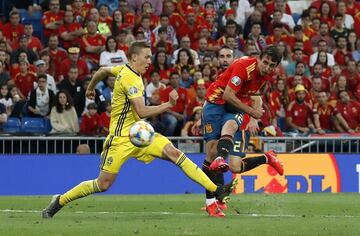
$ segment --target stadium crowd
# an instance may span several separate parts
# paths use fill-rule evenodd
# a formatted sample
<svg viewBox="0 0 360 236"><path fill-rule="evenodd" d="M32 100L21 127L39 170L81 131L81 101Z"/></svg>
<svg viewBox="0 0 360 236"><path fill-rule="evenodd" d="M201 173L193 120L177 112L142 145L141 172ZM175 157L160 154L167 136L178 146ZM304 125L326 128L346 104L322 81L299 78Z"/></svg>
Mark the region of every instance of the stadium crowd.
<svg viewBox="0 0 360 236"><path fill-rule="evenodd" d="M179 100L172 110L150 120L156 130L167 136L197 136L202 134L192 132L191 126L200 119L207 88L221 71L217 52L223 47L231 48L235 59L244 56L257 57L267 45L276 45L283 55L281 63L263 92L264 114L259 123L264 135L281 136L285 134L308 135L312 133L360 132L360 3L353 0L326 1L322 0L311 1L311 5L302 12L293 12L286 0L265 1L231 0L127 0L112 1L108 0L88 1L78 0L12 1L4 0L2 6L3 20L0 24L0 123L6 123L8 117L38 117L51 120L51 133L79 133L85 135L105 135L108 131L111 108L111 98L116 78L110 77L98 84L94 101L85 97L85 91L93 73L101 66L121 65L127 62L126 54L131 41L144 40L151 44L153 53L153 62L143 78L146 89L145 98L148 104L156 105L167 101L169 93L175 88L179 94Z"/></svg>

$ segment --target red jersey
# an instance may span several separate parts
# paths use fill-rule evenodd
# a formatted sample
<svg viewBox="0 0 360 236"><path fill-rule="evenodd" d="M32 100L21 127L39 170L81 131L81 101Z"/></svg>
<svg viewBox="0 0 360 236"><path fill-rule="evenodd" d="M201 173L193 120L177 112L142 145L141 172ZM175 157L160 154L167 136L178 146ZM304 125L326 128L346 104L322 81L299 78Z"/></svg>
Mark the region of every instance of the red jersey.
<svg viewBox="0 0 360 236"><path fill-rule="evenodd" d="M90 74L90 72L86 62L84 60L80 59L77 61L78 75L78 79L82 80L85 76ZM72 65L72 61L68 58L64 60L63 61L60 66L59 73L59 74L64 76L65 77L66 77Z"/></svg>
<svg viewBox="0 0 360 236"><path fill-rule="evenodd" d="M185 23L185 21L182 16L178 13L171 13L173 14L169 16L170 25L173 26L176 31L180 28L180 26L184 25Z"/></svg>
<svg viewBox="0 0 360 236"><path fill-rule="evenodd" d="M110 117L106 112L102 112L100 115L101 120L103 127L108 128L109 130L110 121Z"/></svg>
<svg viewBox="0 0 360 236"><path fill-rule="evenodd" d="M360 85L360 77L359 73L351 73L347 70L343 70L342 75L344 75L345 76L347 80L347 84L348 88L351 93L355 93L357 87L359 83Z"/></svg>
<svg viewBox="0 0 360 236"><path fill-rule="evenodd" d="M62 22L63 22L64 15L64 11L60 10L58 13L50 12L52 11L47 11L43 14L42 21L44 28L44 36L48 38L49 37L52 35L58 35L59 33L59 28L55 29L46 29L45 26L46 24L57 21Z"/></svg>
<svg viewBox="0 0 360 236"><path fill-rule="evenodd" d="M275 7L274 1L268 1L266 4L266 12L270 15L274 13ZM286 3L285 6L285 13L291 15L292 15L291 9L288 3Z"/></svg>
<svg viewBox="0 0 360 236"><path fill-rule="evenodd" d="M28 74L23 75L19 73L16 76L15 74L14 81L16 86L25 97L33 90L34 82L36 82L37 78L35 74L31 72L26 73Z"/></svg>
<svg viewBox="0 0 360 236"><path fill-rule="evenodd" d="M86 135L95 135L99 134L99 128L103 127L102 122L100 116L98 113L94 113L96 114L92 116L87 115L89 114L84 114L81 121L80 129L80 133Z"/></svg>
<svg viewBox="0 0 360 236"><path fill-rule="evenodd" d="M292 117L292 122L296 125L302 127L307 127L307 119L310 118L311 118L312 111L311 110L310 105L305 102L301 104L300 104L296 101L292 101L288 106L286 112L286 117Z"/></svg>
<svg viewBox="0 0 360 236"><path fill-rule="evenodd" d="M342 103L344 102L339 101L336 106L334 110L334 114L340 113L346 121L348 125L351 129L356 129L359 125L360 127L360 103L352 100L347 104Z"/></svg>
<svg viewBox="0 0 360 236"><path fill-rule="evenodd" d="M228 86L234 90L236 94L239 99L243 99L248 97L251 95L257 94L260 89L264 87L267 81L271 79L271 76L261 76L256 68L258 63L256 58L247 57L243 57L234 61L222 74L220 74L216 81L211 84L207 91L206 100L211 103L218 104L226 104L222 97L226 86Z"/></svg>
<svg viewBox="0 0 360 236"><path fill-rule="evenodd" d="M18 24L16 27L12 26L10 22L9 22L2 26L2 31L5 38L9 40L12 44L15 43L15 44L18 43L20 37L24 32L24 27L22 24Z"/></svg>
<svg viewBox="0 0 360 236"><path fill-rule="evenodd" d="M317 114L319 115L320 127L323 129L332 130L331 117L333 113L334 108L329 104L327 104L324 106L322 106L317 103L316 103L313 108L313 113L314 115Z"/></svg>
<svg viewBox="0 0 360 236"><path fill-rule="evenodd" d="M75 23L65 24L60 26L59 29L59 34L61 37L61 34L65 32L70 32L68 33L74 32L74 31L79 29L83 27L78 23L73 22ZM77 38L73 40L67 41L66 41L60 37L61 40L63 44L63 48L67 49L73 45L71 44L79 44L80 42L80 38Z"/></svg>
<svg viewBox="0 0 360 236"><path fill-rule="evenodd" d="M346 66L346 62L350 59L352 59L352 53L348 51L345 53L341 52L343 51L337 50L336 51L336 52L334 56L335 62L341 66L343 67Z"/></svg>
<svg viewBox="0 0 360 236"><path fill-rule="evenodd" d="M179 98L177 101L176 105L171 108L172 111L183 114L188 103L187 89L180 87L177 90L178 96L179 94ZM169 93L174 89L170 86L166 88L161 90L160 91L160 99L162 103L168 102L169 98Z"/></svg>
<svg viewBox="0 0 360 236"><path fill-rule="evenodd" d="M50 64L49 72L55 79L57 82L59 74L60 70L60 65L63 63L61 62L67 58L67 52L62 48L58 48L55 50L48 49L49 54L51 59Z"/></svg>
<svg viewBox="0 0 360 236"><path fill-rule="evenodd" d="M81 45L84 57L90 58L91 59L95 62L98 63L100 58L100 53L87 53L85 49L86 49L87 46L104 46L106 41L105 37L100 34L96 34L92 36L88 34L82 37Z"/></svg>

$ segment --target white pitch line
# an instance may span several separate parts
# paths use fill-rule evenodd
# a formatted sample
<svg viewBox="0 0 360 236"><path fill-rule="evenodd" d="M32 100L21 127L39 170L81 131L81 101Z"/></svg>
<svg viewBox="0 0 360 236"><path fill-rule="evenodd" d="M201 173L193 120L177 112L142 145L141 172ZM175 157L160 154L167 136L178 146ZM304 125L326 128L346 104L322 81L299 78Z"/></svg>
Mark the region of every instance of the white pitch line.
<svg viewBox="0 0 360 236"><path fill-rule="evenodd" d="M360 218L360 215L305 215L283 214L270 214L248 213L241 213L237 214L231 213L226 213L226 215L230 216L234 216L257 217L262 217L277 218L281 217L292 218L303 218L301 217L309 218L313 218L317 217L322 218ZM124 215L129 214L134 214L145 215L149 214L154 215L195 215L193 216L200 215L205 215L202 213L180 212L168 212L164 211L156 212L146 211L132 212L110 211L112 212L104 211L93 212L91 211L76 211L73 213L78 214L86 214L84 213L91 214L120 214ZM5 209L0 209L1 214L2 213L40 213L43 211L37 210L27 210Z"/></svg>

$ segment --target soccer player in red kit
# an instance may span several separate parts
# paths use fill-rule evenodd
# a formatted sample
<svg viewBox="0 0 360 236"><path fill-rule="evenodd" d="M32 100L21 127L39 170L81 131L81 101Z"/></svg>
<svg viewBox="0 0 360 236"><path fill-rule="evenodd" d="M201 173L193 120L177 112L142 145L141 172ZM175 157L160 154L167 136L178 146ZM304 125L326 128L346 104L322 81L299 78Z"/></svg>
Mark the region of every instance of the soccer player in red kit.
<svg viewBox="0 0 360 236"><path fill-rule="evenodd" d="M256 133L258 128L256 119L262 117L261 103L258 95L261 90L266 84L271 77L270 76L280 62L281 57L275 46L270 46L264 50L259 59L248 57L244 57L236 60L219 76L217 80L210 85L207 94L203 112L204 139L208 142L219 139L217 146L217 158L208 167L207 175L211 171L224 171L229 168L225 160L229 153L237 157L243 157L246 145L246 141L244 132L247 126L252 134ZM234 165L232 171L239 173L255 168L259 165L267 163L271 165L281 174L283 174L283 168L281 163L276 159L276 155L271 151L261 156L252 158L246 158L239 161L233 161ZM225 215L217 208L215 199L210 199L207 202L207 210L210 216L220 217ZM242 144L240 150L234 148L234 135L236 140L242 140ZM253 96L257 96L258 99L254 99L258 104L251 108Z"/></svg>

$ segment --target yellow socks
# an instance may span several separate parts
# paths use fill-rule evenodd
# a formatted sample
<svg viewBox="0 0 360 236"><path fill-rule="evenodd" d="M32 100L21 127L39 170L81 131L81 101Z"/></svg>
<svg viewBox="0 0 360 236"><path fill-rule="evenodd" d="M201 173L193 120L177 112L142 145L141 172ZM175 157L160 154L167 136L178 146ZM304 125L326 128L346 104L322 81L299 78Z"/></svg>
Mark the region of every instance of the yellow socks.
<svg viewBox="0 0 360 236"><path fill-rule="evenodd" d="M72 201L89 195L94 193L101 192L101 191L98 186L97 181L97 179L93 180L91 180L85 181L76 186L64 194L60 196L59 203L63 206Z"/></svg>
<svg viewBox="0 0 360 236"><path fill-rule="evenodd" d="M176 162L176 166L177 164L189 178L190 178L201 185L206 189L209 191L214 192L216 191L217 187L208 177L201 169L188 158L186 157L184 153L182 153L178 158Z"/></svg>

